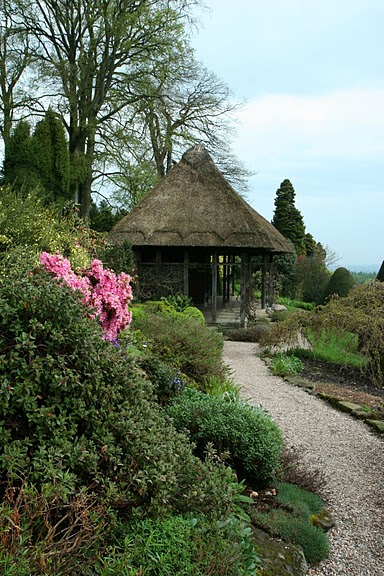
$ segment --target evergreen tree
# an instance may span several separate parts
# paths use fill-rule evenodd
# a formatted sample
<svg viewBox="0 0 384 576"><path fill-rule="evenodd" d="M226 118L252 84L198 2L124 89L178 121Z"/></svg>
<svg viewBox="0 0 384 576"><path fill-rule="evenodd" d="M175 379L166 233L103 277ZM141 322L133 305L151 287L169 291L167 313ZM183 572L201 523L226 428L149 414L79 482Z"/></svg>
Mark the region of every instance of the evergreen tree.
<svg viewBox="0 0 384 576"><path fill-rule="evenodd" d="M68 143L65 136L64 126L51 108L46 113L44 119L38 123L35 130L32 138L33 160L40 178L41 185L45 192L47 200L63 204L70 199L70 167Z"/></svg>
<svg viewBox="0 0 384 576"><path fill-rule="evenodd" d="M16 190L21 190L26 191L38 187L40 181L33 160L34 156L32 148L31 127L27 121L19 121L12 132L6 149L3 167L4 183L10 185Z"/></svg>
<svg viewBox="0 0 384 576"><path fill-rule="evenodd" d="M305 237L306 237L305 227L302 215L295 205L295 191L290 181L287 179L281 183L280 188L277 189L274 203L275 205L275 210L272 223L283 235L286 238L292 242L295 248L297 255L306 255Z"/></svg>

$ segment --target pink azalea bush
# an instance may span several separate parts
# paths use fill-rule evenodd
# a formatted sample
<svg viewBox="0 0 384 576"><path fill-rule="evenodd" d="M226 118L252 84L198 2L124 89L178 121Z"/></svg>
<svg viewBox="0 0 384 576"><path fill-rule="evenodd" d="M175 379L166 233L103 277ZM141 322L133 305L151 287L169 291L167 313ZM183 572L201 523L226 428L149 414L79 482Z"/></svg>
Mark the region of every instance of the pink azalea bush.
<svg viewBox="0 0 384 576"><path fill-rule="evenodd" d="M105 338L114 341L120 332L131 323L132 315L127 308L132 298L131 277L123 272L117 275L109 269L104 269L101 261L96 259L92 261L89 268L78 274L72 270L70 261L60 254L51 255L44 251L40 257L40 263L57 278L62 280L72 289L80 291L83 295L82 302L97 311L90 316L97 316L105 334Z"/></svg>

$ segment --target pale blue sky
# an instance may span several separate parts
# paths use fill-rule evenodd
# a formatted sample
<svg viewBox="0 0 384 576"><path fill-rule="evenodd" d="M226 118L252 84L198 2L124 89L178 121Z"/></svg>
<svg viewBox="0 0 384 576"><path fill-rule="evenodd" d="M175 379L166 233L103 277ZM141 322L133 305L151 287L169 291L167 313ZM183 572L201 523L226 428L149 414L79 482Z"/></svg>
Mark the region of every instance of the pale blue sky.
<svg viewBox="0 0 384 576"><path fill-rule="evenodd" d="M202 27L194 36L193 43L199 59L229 85L237 99L246 101L238 116L239 122L238 135L232 149L246 166L257 173L250 181L249 203L268 220L272 219L276 189L285 178L290 179L296 191L296 205L302 212L307 229L314 237L339 255L339 265L374 264L378 268L384 258L384 34L384 0L204 0L209 10L201 14Z"/></svg>

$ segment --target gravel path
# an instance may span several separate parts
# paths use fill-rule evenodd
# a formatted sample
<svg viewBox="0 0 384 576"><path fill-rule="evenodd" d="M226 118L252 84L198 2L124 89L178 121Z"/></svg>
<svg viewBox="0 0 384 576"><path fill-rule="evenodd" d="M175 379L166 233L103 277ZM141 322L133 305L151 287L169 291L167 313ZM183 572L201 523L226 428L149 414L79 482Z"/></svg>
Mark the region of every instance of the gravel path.
<svg viewBox="0 0 384 576"><path fill-rule="evenodd" d="M330 558L310 570L309 576L384 576L384 441L370 431L363 423L335 410L322 401L299 388L286 383L283 379L273 376L259 357L257 344L226 341L224 345L224 362L231 367L233 380L242 386L242 397L253 404L262 404L270 413L280 427L288 447L295 447L307 467L324 471L326 486L322 495L326 500L337 525L329 532L331 548Z"/></svg>

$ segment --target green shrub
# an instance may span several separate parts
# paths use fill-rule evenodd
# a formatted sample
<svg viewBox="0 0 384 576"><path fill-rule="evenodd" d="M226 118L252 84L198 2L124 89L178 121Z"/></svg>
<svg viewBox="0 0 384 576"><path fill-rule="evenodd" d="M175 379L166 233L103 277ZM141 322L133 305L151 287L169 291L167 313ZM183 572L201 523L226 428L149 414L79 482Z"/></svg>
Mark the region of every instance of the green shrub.
<svg viewBox="0 0 384 576"><path fill-rule="evenodd" d="M162 405L168 404L174 397L181 393L181 392L187 384L187 378L181 373L179 368L175 367L161 359L158 355L150 351L141 358L140 365L146 372L154 388L155 393L157 397L157 401Z"/></svg>
<svg viewBox="0 0 384 576"><path fill-rule="evenodd" d="M133 329L139 329L151 342L158 355L164 360L178 367L183 374L199 383L203 384L205 378L211 375L222 376L224 370L222 358L223 341L221 335L210 330L204 325L192 318L187 318L178 314L165 314L152 313L134 317L132 324Z"/></svg>
<svg viewBox="0 0 384 576"><path fill-rule="evenodd" d="M272 362L271 369L274 375L280 376L284 377L285 376L297 374L303 369L303 362L298 358L294 356L279 353L273 357Z"/></svg>
<svg viewBox="0 0 384 576"><path fill-rule="evenodd" d="M239 478L245 478L253 485L264 485L276 480L279 471L282 448L282 438L280 430L265 410L239 401L229 402L222 396L210 396L195 390L187 389L167 411L172 418L177 429L181 430L186 429L190 432L191 440L196 446L197 454L202 455L208 443L212 443L219 454L229 450L232 465L237 471Z"/></svg>
<svg viewBox="0 0 384 576"><path fill-rule="evenodd" d="M355 281L351 273L347 269L343 267L338 267L334 272L330 278L325 288L322 301L324 302L328 301L331 296L336 295L343 297L347 296L352 288L355 284Z"/></svg>
<svg viewBox="0 0 384 576"><path fill-rule="evenodd" d="M231 398L236 400L240 400L240 391L241 387L232 381L225 378L220 378L216 376L210 376L205 379L204 384L204 391L208 394L212 396L217 396L226 395L227 398Z"/></svg>
<svg viewBox="0 0 384 576"><path fill-rule="evenodd" d="M121 529L125 535L124 549L114 554L114 562L108 561L108 574L122 574L114 570L116 565L121 569L122 557L131 570L137 570L137 574L145 574L149 576L206 576L217 574L225 576L253 576L255 567L259 560L255 550L250 529L232 516L226 522L216 523L203 516L192 516L168 516L164 518L149 518L123 525ZM100 565L106 564L107 559L103 559ZM97 574L101 573L97 567Z"/></svg>
<svg viewBox="0 0 384 576"><path fill-rule="evenodd" d="M182 314L190 318L193 318L203 324L205 324L205 319L204 315L198 308L191 306L187 306L182 312Z"/></svg>
<svg viewBox="0 0 384 576"><path fill-rule="evenodd" d="M229 340L235 341L258 342L262 342L271 329L269 323L262 322L258 322L246 328L239 328L229 331L226 335Z"/></svg>
<svg viewBox="0 0 384 576"><path fill-rule="evenodd" d="M276 310L272 312L271 318L272 322L282 322L284 321L290 316L291 312L287 310L276 311Z"/></svg>
<svg viewBox="0 0 384 576"><path fill-rule="evenodd" d="M84 315L84 310L75 291L55 282L43 270L35 274L21 264L0 279L0 348L3 352L0 358L0 385L2 400L0 407L0 480L17 486L21 478L40 487L53 484L59 498L91 485L93 493L107 498L112 507L158 511L173 508L179 510L210 510L212 514L219 514L231 507L232 494L226 469L209 461L203 462L192 455L190 444L185 436L176 432L170 422L151 400L153 392L151 386L124 350L103 339L98 323Z"/></svg>
<svg viewBox="0 0 384 576"><path fill-rule="evenodd" d="M170 295L166 297L162 297L160 300L169 304L178 312L183 312L189 307L193 307L192 302L192 298L186 295L181 293L174 295Z"/></svg>

